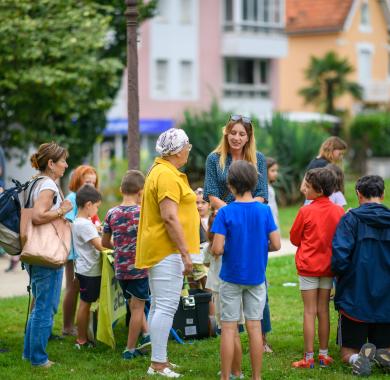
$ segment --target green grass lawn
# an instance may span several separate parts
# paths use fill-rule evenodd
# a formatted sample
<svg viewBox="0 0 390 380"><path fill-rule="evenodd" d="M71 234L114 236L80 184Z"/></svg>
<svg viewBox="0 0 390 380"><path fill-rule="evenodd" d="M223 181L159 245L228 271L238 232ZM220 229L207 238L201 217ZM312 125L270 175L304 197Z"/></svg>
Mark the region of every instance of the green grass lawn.
<svg viewBox="0 0 390 380"><path fill-rule="evenodd" d="M127 332L122 320L115 329L118 345L115 351L100 343L95 350L79 351L73 347L74 338L50 342L48 348L50 359L58 363L48 370L31 368L29 363L22 361L23 332L27 305L27 297L18 297L0 300L1 319L0 334L1 345L9 348L10 352L0 354L0 379L78 379L82 380L103 379L147 379L146 371L148 366L148 359L138 359L128 362L121 359L121 352L125 345ZM335 343L336 315L331 304L331 324L330 353L336 361L333 367L327 369L299 370L290 368L292 361L301 358L303 350L302 323L302 305L298 287L283 287L284 282L297 282L293 255L271 259L268 268L269 292L273 331L269 336L269 341L275 352L264 356L263 379L352 379L349 367L341 364ZM185 375L182 379L218 379L217 373L219 369L219 338L211 338L180 345L173 341L169 342L169 355L171 361L181 366L180 372ZM242 334L244 356L243 361L243 368L246 378L250 378L250 369L247 336ZM54 332L58 334L61 330L61 311L55 318ZM375 369L372 379L383 379L384 375Z"/></svg>

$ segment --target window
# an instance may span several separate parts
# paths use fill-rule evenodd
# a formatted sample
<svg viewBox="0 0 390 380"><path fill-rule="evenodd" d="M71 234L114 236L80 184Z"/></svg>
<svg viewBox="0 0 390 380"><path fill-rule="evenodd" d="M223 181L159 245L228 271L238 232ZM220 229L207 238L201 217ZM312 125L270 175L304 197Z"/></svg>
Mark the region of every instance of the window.
<svg viewBox="0 0 390 380"><path fill-rule="evenodd" d="M358 68L359 82L362 83L366 83L370 81L371 80L372 62L372 57L371 50L367 49L361 49L360 51L359 49L358 62Z"/></svg>
<svg viewBox="0 0 390 380"><path fill-rule="evenodd" d="M180 0L181 19L181 23L184 24L191 24L192 20L192 14L191 10L192 0Z"/></svg>
<svg viewBox="0 0 390 380"><path fill-rule="evenodd" d="M169 5L169 1L171 0L160 0L156 3L158 4L157 7L158 21L162 23L167 23L169 20L169 12L170 14Z"/></svg>
<svg viewBox="0 0 390 380"><path fill-rule="evenodd" d="M270 94L269 77L269 73L270 61L262 59L236 58L226 58L224 62L224 95L227 97L258 97L269 98Z"/></svg>
<svg viewBox="0 0 390 380"><path fill-rule="evenodd" d="M361 4L360 13L360 29L363 30L361 29L365 30L370 29L371 25L370 24L370 18L369 5L367 1L365 1Z"/></svg>
<svg viewBox="0 0 390 380"><path fill-rule="evenodd" d="M225 0L225 21L230 22L234 21L233 20L233 0Z"/></svg>
<svg viewBox="0 0 390 380"><path fill-rule="evenodd" d="M193 63L190 61L181 61L180 64L180 95L184 97L188 97L192 95L193 75Z"/></svg>
<svg viewBox="0 0 390 380"><path fill-rule="evenodd" d="M155 91L158 96L162 96L166 95L168 88L168 61L166 60L157 60L156 62L155 73Z"/></svg>

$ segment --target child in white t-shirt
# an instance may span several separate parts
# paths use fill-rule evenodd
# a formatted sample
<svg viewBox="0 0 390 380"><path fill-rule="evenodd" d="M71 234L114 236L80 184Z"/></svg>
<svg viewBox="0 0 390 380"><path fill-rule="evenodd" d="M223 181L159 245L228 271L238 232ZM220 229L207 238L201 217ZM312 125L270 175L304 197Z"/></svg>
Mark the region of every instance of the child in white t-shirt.
<svg viewBox="0 0 390 380"><path fill-rule="evenodd" d="M338 166L334 164L329 164L325 167L329 169L335 174L337 179L334 192L329 196L329 198L333 203L338 205L344 208L347 204L347 202L345 198L343 193L344 191L344 174L341 168Z"/></svg>
<svg viewBox="0 0 390 380"><path fill-rule="evenodd" d="M91 220L92 216L96 215L102 198L98 190L94 187L90 185L85 185L78 190L76 197L76 202L78 209L78 214L72 225L72 237L75 250L78 254L75 261L75 272L80 284L80 302L77 314L77 320L78 334L75 345L79 350L83 347L93 347L94 343L88 340L88 329L91 303L95 302L99 298L101 278L101 256L100 251L104 250L98 231L96 227Z"/></svg>

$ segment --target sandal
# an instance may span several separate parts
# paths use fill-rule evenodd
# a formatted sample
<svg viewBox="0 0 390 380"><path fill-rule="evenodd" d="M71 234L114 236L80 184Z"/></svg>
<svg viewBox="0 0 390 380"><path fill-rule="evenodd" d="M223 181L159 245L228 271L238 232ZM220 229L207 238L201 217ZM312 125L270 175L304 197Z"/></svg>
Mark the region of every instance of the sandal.
<svg viewBox="0 0 390 380"><path fill-rule="evenodd" d="M161 370L157 370L155 369L150 366L147 371L147 374L150 375L159 375L165 377L172 378L176 378L181 377L181 375L173 371L168 367L165 367L165 368Z"/></svg>
<svg viewBox="0 0 390 380"><path fill-rule="evenodd" d="M372 361L374 360L376 352L376 346L370 343L367 343L362 346L358 356L358 358L352 366L352 374L359 376L370 376L371 372Z"/></svg>

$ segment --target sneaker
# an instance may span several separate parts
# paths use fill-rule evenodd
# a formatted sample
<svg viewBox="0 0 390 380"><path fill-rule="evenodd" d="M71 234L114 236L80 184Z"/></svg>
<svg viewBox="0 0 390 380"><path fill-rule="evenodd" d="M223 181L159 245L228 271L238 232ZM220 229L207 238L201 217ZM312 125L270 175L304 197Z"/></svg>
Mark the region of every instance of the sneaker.
<svg viewBox="0 0 390 380"><path fill-rule="evenodd" d="M308 368L313 369L314 367L314 358L306 360L304 357L302 360L298 361L292 363L292 367L297 368Z"/></svg>
<svg viewBox="0 0 390 380"><path fill-rule="evenodd" d="M263 348L263 352L266 353L273 353L273 351L271 347L270 347L268 343L264 344Z"/></svg>
<svg viewBox="0 0 390 380"><path fill-rule="evenodd" d="M241 372L242 373L238 376L236 376L232 374L229 375L229 378L230 380L245 379L245 377L243 373ZM221 375L221 371L220 371L216 374L219 376Z"/></svg>
<svg viewBox="0 0 390 380"><path fill-rule="evenodd" d="M377 349L375 353L375 355L374 359L377 364L385 368L390 369L390 350L388 349Z"/></svg>
<svg viewBox="0 0 390 380"><path fill-rule="evenodd" d="M362 347L359 353L358 358L352 366L352 374L359 376L370 376L371 372L372 361L374 360L376 352L376 346L370 343L365 343Z"/></svg>
<svg viewBox="0 0 390 380"><path fill-rule="evenodd" d="M140 350L136 349L134 351L130 351L130 350L126 348L123 352L122 354L122 358L125 360L130 360L135 359L135 358L144 356L144 355Z"/></svg>
<svg viewBox="0 0 390 380"><path fill-rule="evenodd" d="M331 365L334 361L332 357L328 355L323 355L319 354L318 356L319 366L323 368L325 368Z"/></svg>
<svg viewBox="0 0 390 380"><path fill-rule="evenodd" d="M171 370L170 368L166 367L162 370L156 370L154 369L150 366L148 369L147 374L150 375L159 375L164 377L173 378L177 378L181 377L181 375Z"/></svg>
<svg viewBox="0 0 390 380"><path fill-rule="evenodd" d="M41 365L39 365L33 366L37 368L42 368L47 369L54 365L55 363L55 362L48 360L47 362Z"/></svg>
<svg viewBox="0 0 390 380"><path fill-rule="evenodd" d="M87 340L86 342L82 343L81 343L76 340L75 344L75 348L80 349L78 350L84 349L96 348L96 344L92 341Z"/></svg>
<svg viewBox="0 0 390 380"><path fill-rule="evenodd" d="M139 344L136 348L140 350L143 349L151 345L150 335L146 335L148 336L143 336L140 340Z"/></svg>

